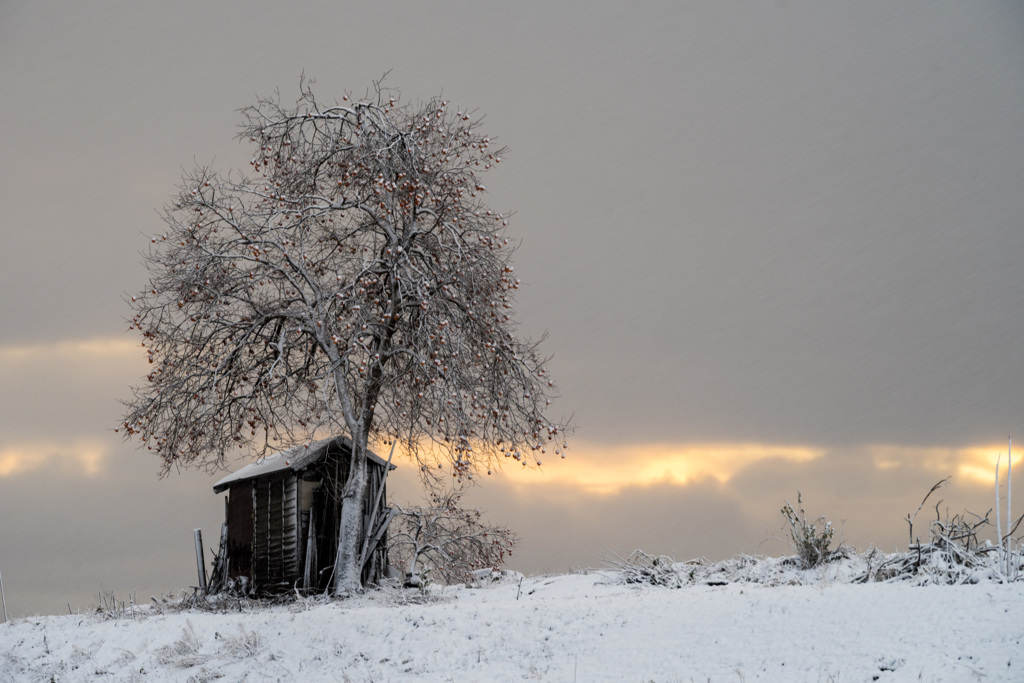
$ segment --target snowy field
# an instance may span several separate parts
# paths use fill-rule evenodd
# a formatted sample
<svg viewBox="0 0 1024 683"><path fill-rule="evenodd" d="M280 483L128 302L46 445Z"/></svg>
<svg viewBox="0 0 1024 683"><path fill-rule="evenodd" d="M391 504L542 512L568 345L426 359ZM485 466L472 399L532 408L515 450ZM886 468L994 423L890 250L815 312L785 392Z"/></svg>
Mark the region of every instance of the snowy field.
<svg viewBox="0 0 1024 683"><path fill-rule="evenodd" d="M841 570L781 573L767 583L721 582L713 577L677 588L621 583L614 571L505 580L479 588L452 587L429 591L384 589L338 602L307 600L285 605L220 612L145 607L130 613L21 618L0 627L0 681L492 681L1024 681L1024 582L944 586L904 583L850 583Z"/></svg>

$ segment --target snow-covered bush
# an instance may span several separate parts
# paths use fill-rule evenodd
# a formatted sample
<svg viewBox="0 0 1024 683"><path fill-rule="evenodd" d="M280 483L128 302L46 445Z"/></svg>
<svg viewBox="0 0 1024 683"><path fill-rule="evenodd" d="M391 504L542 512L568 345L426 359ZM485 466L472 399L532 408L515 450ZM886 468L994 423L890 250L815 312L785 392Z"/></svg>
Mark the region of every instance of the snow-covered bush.
<svg viewBox="0 0 1024 683"><path fill-rule="evenodd" d="M884 555L875 551L866 556L868 566L865 572L857 578L857 582L886 581L910 581L920 584L950 585L988 581L1012 581L1018 578L1023 559L1020 555L1003 551L1002 543L995 544L981 538L983 533L996 526L996 537L1011 548L1009 534L1002 535L997 524L990 521L991 510L982 515L968 511L943 517L939 511L939 502L935 506L936 517L929 525L926 541L914 535L914 522L932 494L950 481L946 478L935 484L926 494L915 512L907 515L909 542L906 552ZM996 490L998 506L998 476L997 472Z"/></svg>
<svg viewBox="0 0 1024 683"><path fill-rule="evenodd" d="M698 559L679 564L676 568L686 585L696 585L715 586L736 583L746 583L770 586L815 585L851 582L865 571L867 567L864 555L855 555L844 546L833 552L830 561L813 568L804 568L800 559L794 556L784 557L767 557L742 554L732 558L716 562Z"/></svg>
<svg viewBox="0 0 1024 683"><path fill-rule="evenodd" d="M802 494L798 491L798 509L794 509L787 499L781 511L790 526L789 532L793 547L804 569L809 569L830 561L834 556L836 551L831 549L835 529L825 516L821 516L817 520L809 521L802 505Z"/></svg>
<svg viewBox="0 0 1024 683"><path fill-rule="evenodd" d="M951 516L936 519L930 524L928 540L911 543L905 552L882 555L876 552L868 555L868 567L858 582L883 581L911 581L921 584L950 585L1008 580L1012 574L1003 571L1005 566L998 547L979 538L979 532L992 525L987 514L983 516L968 511Z"/></svg>
<svg viewBox="0 0 1024 683"><path fill-rule="evenodd" d="M506 527L491 525L484 520L480 510L462 507L461 500L467 482L456 482L450 487L431 480L426 482L428 491L428 504L424 506L395 507L399 510L389 528L389 554L391 561L406 570L406 583L411 586L422 587L435 580L450 583L474 583L474 572L487 568L495 570L500 568L516 543L516 535Z"/></svg>
<svg viewBox="0 0 1024 683"><path fill-rule="evenodd" d="M629 584L645 584L675 588L681 587L684 582L674 560L670 557L663 555L651 555L639 549L633 552L625 559L617 555L613 555L605 560L607 564L617 571L622 582Z"/></svg>

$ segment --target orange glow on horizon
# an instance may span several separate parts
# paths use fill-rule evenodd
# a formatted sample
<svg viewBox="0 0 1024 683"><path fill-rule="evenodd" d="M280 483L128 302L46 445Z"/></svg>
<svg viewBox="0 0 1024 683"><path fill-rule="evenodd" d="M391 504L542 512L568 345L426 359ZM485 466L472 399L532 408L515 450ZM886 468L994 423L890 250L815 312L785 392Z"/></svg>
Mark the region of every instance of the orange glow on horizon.
<svg viewBox="0 0 1024 683"><path fill-rule="evenodd" d="M70 443L40 442L29 442L3 448L0 452L0 478L23 473L46 466L53 466L57 469L72 467L89 476L93 476L101 472L108 454L108 448L99 442L87 440L80 440Z"/></svg>
<svg viewBox="0 0 1024 683"><path fill-rule="evenodd" d="M591 444L576 444L566 459L550 459L539 472L527 467L507 466L500 473L514 485L565 485L600 495L613 494L629 486L647 486L667 483L681 486L696 480L711 479L724 484L748 467L764 460L774 458L797 463L807 463L825 456L826 449L806 446L784 446L751 443L719 444L642 444L634 446L595 446ZM859 449L881 470L906 466L933 471L940 477L952 475L978 484L993 485L996 460L1000 453L1000 481L1005 482L1007 457L1006 446L988 445L949 449L924 447L871 445ZM1014 454L1014 468L1024 473L1024 457Z"/></svg>
<svg viewBox="0 0 1024 683"><path fill-rule="evenodd" d="M496 474L511 486L561 485L600 495L615 493L627 487L666 484L682 486L694 481L709 480L725 483L750 466L770 458L792 463L808 463L827 456L829 450L820 446L767 444L747 442L606 444L572 440L566 460L550 452L539 456L544 463L539 472L508 459ZM933 472L939 478L951 475L976 485L993 486L997 457L1000 463L1000 483L1006 483L1007 442L952 448L869 444L843 449L869 459L880 470L907 467ZM112 368L145 363L145 353L139 342L127 335L1 347L0 370L18 372L24 365L62 362L71 368L60 372L76 372L75 368ZM73 468L90 476L100 473L105 467L110 448L88 437L59 440L53 435L42 435L42 440L0 444L0 479L46 466L61 469ZM1014 468L1024 472L1024 442L1014 458ZM395 454L396 462L411 462L400 446ZM376 445L377 452L386 458L390 448Z"/></svg>
<svg viewBox="0 0 1024 683"><path fill-rule="evenodd" d="M0 347L0 362L23 362L94 358L127 357L135 356L139 360L143 360L142 348L139 342L122 337L111 337L80 340L70 340L21 346Z"/></svg>
<svg viewBox="0 0 1024 683"><path fill-rule="evenodd" d="M868 448L876 466L882 470L903 466L908 463L934 471L940 477L954 475L973 482L990 486L994 484L996 462L1000 462L1001 482L1005 476L1007 461L1007 444L997 444L971 446L960 448L935 448L904 446L872 446ZM1021 467L1022 457L1015 453L1013 458L1015 468Z"/></svg>
<svg viewBox="0 0 1024 683"><path fill-rule="evenodd" d="M664 483L682 485L695 480L711 478L724 483L748 466L766 459L777 458L793 462L808 462L824 455L825 451L818 448L749 443L721 444L643 444L632 446L608 446L588 444L573 444L567 459L556 458L539 473L526 468L509 466L502 471L513 484L559 484L577 487L591 493L611 494L629 486L645 486Z"/></svg>
<svg viewBox="0 0 1024 683"><path fill-rule="evenodd" d="M724 484L748 467L769 459L778 459L793 463L807 463L826 456L827 451L821 448L750 443L684 444L655 443L630 446L596 445L574 441L566 459L550 458L540 468L522 467L512 461L494 474L511 486L566 486L597 495L614 494L628 487L664 484L683 486L691 482L711 479ZM1007 456L1005 445L986 445L953 449L903 446L866 446L859 450L881 470L903 467L928 470L941 478L949 475L989 487L993 485L997 457L1000 464L1000 483L1005 486ZM0 446L0 478L13 476L46 467L64 471L71 469L90 476L101 473L106 467L110 448L99 440L82 438L64 442L41 440ZM399 444L393 458L402 467L413 465ZM1014 454L1014 468L1021 477L1024 470L1024 457ZM378 443L377 452L386 459L391 447L381 448Z"/></svg>

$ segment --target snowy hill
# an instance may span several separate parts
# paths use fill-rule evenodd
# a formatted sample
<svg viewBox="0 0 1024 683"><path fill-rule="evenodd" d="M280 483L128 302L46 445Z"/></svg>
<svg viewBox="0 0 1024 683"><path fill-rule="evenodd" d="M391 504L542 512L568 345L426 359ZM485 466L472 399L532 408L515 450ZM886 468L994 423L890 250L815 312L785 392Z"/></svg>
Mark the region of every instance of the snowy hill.
<svg viewBox="0 0 1024 683"><path fill-rule="evenodd" d="M720 585L688 584L678 588L623 583L616 572L604 572L505 580L481 588L383 589L343 601L308 600L257 609L235 603L227 611L169 610L157 604L123 613L24 618L0 627L0 681L215 681L501 681L524 680L557 681L1024 681L1024 582L944 586L901 583L849 583L840 571L792 573L791 586L733 581Z"/></svg>

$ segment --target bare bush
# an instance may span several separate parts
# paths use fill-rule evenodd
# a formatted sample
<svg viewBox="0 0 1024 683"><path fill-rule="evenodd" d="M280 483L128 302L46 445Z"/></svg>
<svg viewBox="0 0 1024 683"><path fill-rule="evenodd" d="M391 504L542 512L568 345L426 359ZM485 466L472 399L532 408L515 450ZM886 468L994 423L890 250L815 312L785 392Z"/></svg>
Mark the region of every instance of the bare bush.
<svg viewBox="0 0 1024 683"><path fill-rule="evenodd" d="M804 569L812 568L828 562L833 558L835 552L831 547L835 531L830 521L824 516L820 516L817 520L809 521L802 504L802 494L798 491L798 509L794 509L788 500L780 511L789 524L789 531L792 545Z"/></svg>
<svg viewBox="0 0 1024 683"><path fill-rule="evenodd" d="M506 527L491 525L483 519L481 511L464 507L460 503L468 482L455 480L448 486L432 479L427 482L428 502L426 506L396 507L398 511L389 528L389 555L393 561L406 569L406 582L411 585L422 586L436 577L446 583L469 583L473 581L473 572L486 568L499 569L516 544L516 535Z"/></svg>
<svg viewBox="0 0 1024 683"><path fill-rule="evenodd" d="M921 583L950 584L973 583L984 580L1008 581L1015 578L1021 562L1019 555L1009 557L1009 563L1001 551L1006 538L995 533L1000 542L994 545L989 540L983 540L983 533L994 526L990 519L991 508L983 516L968 510L950 516L948 510L943 514L940 510L942 499L934 503L935 518L929 525L927 539L923 541L913 533L913 525L917 515L931 496L949 481L947 477L935 484L926 494L915 512L905 518L909 525L910 541L906 552L883 556L875 552L868 556L868 569L857 578L857 582L882 581L916 581Z"/></svg>
<svg viewBox="0 0 1024 683"><path fill-rule="evenodd" d="M614 553L609 557L605 557L605 563L617 571L622 581L628 584L644 584L675 588L681 587L684 582L673 559L663 555L651 555L639 549L634 551L625 559Z"/></svg>

